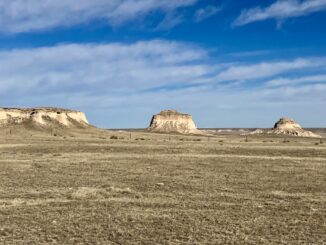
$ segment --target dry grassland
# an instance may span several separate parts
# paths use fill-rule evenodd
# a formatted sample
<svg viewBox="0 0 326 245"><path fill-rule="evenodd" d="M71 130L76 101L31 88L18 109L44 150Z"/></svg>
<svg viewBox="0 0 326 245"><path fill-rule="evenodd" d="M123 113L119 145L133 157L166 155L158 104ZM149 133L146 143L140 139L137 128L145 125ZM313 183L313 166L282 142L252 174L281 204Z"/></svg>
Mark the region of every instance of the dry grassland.
<svg viewBox="0 0 326 245"><path fill-rule="evenodd" d="M7 131L0 131L0 244L326 244L326 142L321 144L317 139L281 138L251 136L248 143L240 136L194 137L152 134L137 132L131 134L127 132L98 132L94 130L84 134L59 132L54 136L30 133L23 136L17 131L12 131L10 136Z"/></svg>

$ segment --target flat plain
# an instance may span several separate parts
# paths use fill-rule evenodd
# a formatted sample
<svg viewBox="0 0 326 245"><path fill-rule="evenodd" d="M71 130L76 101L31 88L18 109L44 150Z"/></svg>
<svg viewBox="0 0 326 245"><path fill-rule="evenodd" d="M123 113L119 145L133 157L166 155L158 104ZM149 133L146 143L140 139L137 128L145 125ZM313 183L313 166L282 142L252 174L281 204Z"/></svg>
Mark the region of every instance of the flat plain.
<svg viewBox="0 0 326 245"><path fill-rule="evenodd" d="M61 132L53 134L24 134L14 131L2 130L0 134L0 244L7 244L326 244L326 141L314 139L256 136L222 135L211 137L153 134L141 132L105 131L91 130L87 133L75 132L71 133Z"/></svg>

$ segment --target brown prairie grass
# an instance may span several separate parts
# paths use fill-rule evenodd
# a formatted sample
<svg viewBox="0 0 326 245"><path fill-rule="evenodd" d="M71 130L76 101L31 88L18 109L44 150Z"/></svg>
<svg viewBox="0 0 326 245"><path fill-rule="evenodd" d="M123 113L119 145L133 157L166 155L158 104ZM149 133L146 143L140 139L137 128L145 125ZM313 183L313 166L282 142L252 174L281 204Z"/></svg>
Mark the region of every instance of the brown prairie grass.
<svg viewBox="0 0 326 245"><path fill-rule="evenodd" d="M325 230L326 210L326 144L315 145L313 140L299 138L283 144L282 138L272 138L252 137L246 142L239 136L227 136L223 138L208 138L197 136L182 136L182 143L179 135L165 135L136 132L130 138L129 133L116 133L117 138L126 140L110 140L113 133L75 134L70 137L55 137L33 134L33 137L3 136L0 141L0 244L323 244L326 240ZM143 138L147 140L133 140Z"/></svg>

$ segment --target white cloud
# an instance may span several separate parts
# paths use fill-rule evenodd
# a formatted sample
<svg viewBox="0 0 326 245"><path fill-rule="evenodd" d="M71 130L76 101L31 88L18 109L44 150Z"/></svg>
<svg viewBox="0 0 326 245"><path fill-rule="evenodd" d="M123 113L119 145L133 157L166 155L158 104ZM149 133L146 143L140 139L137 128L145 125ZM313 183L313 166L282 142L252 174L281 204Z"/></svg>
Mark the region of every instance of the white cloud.
<svg viewBox="0 0 326 245"><path fill-rule="evenodd" d="M210 17L216 15L219 11L220 13L221 9L220 7L212 6L208 6L204 8L202 8L197 10L194 17L196 22L200 22Z"/></svg>
<svg viewBox="0 0 326 245"><path fill-rule="evenodd" d="M12 94L37 95L41 93L50 95L57 94L97 94L129 94L152 90L159 91L181 89L191 87L220 86L231 89L247 85L237 82L248 81L264 80L277 75L285 75L283 79L267 82L271 85L283 82L284 84L292 82L287 77L287 73L300 70L300 72L313 70L319 72L325 68L325 58L299 58L294 60L273 62L265 62L249 64L219 63L212 63L209 58L209 54L203 49L189 44L159 40L154 40L125 44L121 43L99 44L68 44L49 47L26 49L18 49L7 51L0 51L0 95ZM315 76L314 79L318 82L323 78Z"/></svg>
<svg viewBox="0 0 326 245"><path fill-rule="evenodd" d="M308 15L312 13L326 10L326 0L302 0L304 1L296 0L278 0L273 4L268 7L264 8L256 7L251 9L243 10L240 16L236 20L233 24L236 26L240 26L248 24L253 22L262 21L269 19L276 19L281 21L289 18L301 16Z"/></svg>
<svg viewBox="0 0 326 245"><path fill-rule="evenodd" d="M260 91L261 95L262 96L268 99L273 99L282 103L286 100L294 100L298 101L303 99L304 101L309 102L320 99L320 95L325 95L326 89L326 84L316 83L318 84L309 84L297 86L286 85L278 87L268 88L269 87L264 88ZM303 96L307 96L306 98ZM325 96L322 97L325 98Z"/></svg>
<svg viewBox="0 0 326 245"><path fill-rule="evenodd" d="M181 15L176 14L175 12L170 12L172 13L168 13L162 21L157 25L155 29L156 31L167 30L171 29L176 26L183 22L184 20L183 16Z"/></svg>
<svg viewBox="0 0 326 245"><path fill-rule="evenodd" d="M67 93L81 92L98 93L131 92L140 91L162 86L173 86L194 81L198 79L206 78L212 70L211 65L206 65L203 61L206 57L206 51L187 44L157 40L152 41L127 44L116 43L99 45L95 44L74 44L40 48L5 51L0 52L0 94L4 95L10 91L34 94L41 91L51 94L58 93Z"/></svg>
<svg viewBox="0 0 326 245"><path fill-rule="evenodd" d="M251 80L255 79L266 78L290 71L297 70L307 69L317 67L325 67L325 59L321 58L309 58L307 59L299 58L292 61L268 62L264 62L255 64L241 65L233 65L224 71L218 74L216 78L220 81L246 80Z"/></svg>
<svg viewBox="0 0 326 245"><path fill-rule="evenodd" d="M316 75L314 76L307 76L295 78L279 78L268 81L265 83L267 87L276 87L288 85L296 85L304 83L316 83L325 82L326 84L326 75Z"/></svg>
<svg viewBox="0 0 326 245"><path fill-rule="evenodd" d="M193 5L197 0L145 0L62 0L58 1L52 0L11 0L9 1L0 1L0 32L5 32L16 33L45 30L52 28L69 26L87 23L88 21L103 19L112 25L118 25L131 20L139 19L155 11L160 11L166 14L179 8Z"/></svg>
<svg viewBox="0 0 326 245"><path fill-rule="evenodd" d="M245 79L249 81L257 79L262 86L270 76L281 75L284 79L288 79L288 73L299 71L303 75L305 71L322 73L326 64L324 58L302 58L288 61L264 62L249 64L236 64L214 63L206 51L190 44L160 40L153 40L126 44L120 43L98 44L69 44L49 47L0 51L0 105L5 106L55 106L79 109L86 112L91 122L104 127L145 127L150 119L151 114L167 108L174 108L193 114L200 126L211 127L223 127L267 126L278 118L279 114L292 116L291 111L298 112L303 108L311 114L309 118L314 118L312 112L321 104L325 104L326 84L285 84L275 87L238 85L233 81ZM259 115L264 115L267 107L272 112L259 121Z"/></svg>

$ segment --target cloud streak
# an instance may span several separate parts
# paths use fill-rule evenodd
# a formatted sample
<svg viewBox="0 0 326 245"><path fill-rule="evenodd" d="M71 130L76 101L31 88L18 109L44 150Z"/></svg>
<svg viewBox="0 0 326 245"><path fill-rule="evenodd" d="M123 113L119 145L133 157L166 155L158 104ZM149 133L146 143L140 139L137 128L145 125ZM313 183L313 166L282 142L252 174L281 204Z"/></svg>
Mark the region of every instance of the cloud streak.
<svg viewBox="0 0 326 245"><path fill-rule="evenodd" d="M217 80L222 81L237 81L242 80L244 81L271 77L280 74L301 69L310 69L316 67L325 67L325 58L300 58L290 61L264 62L253 64L248 64L244 65L240 64L232 65L228 68L216 76Z"/></svg>
<svg viewBox="0 0 326 245"><path fill-rule="evenodd" d="M9 1L0 1L0 32L17 33L46 30L51 28L64 27L83 24L96 20L106 20L111 25L120 25L129 21L142 18L153 12L158 11L164 13L169 13L183 7L187 7L195 4L197 0L159 0L109 0L62 0L58 1L48 0L11 0Z"/></svg>
<svg viewBox="0 0 326 245"><path fill-rule="evenodd" d="M279 21L282 21L290 18L308 15L317 12L326 10L326 0L306 0L302 1L298 0L279 0L271 5L265 8L257 7L249 9L243 10L240 16L234 21L233 26L241 26L256 22L262 21L270 19L275 19Z"/></svg>
<svg viewBox="0 0 326 245"><path fill-rule="evenodd" d="M18 49L0 52L0 95L4 96L8 93L36 94L41 93L50 94L71 93L97 94L118 93L123 94L142 93L146 91L181 90L194 87L199 88L207 86L226 86L230 88L239 82L258 82L263 84L265 80L267 86L272 87L303 83L311 80L322 82L326 75L309 76L295 79L287 77L290 72L307 72L311 71L322 73L326 68L326 58L322 57L316 58L298 58L293 60L275 61L265 61L254 63L215 63L210 61L210 55L205 49L186 43L161 40L152 40L136 42L131 44L118 43L98 44L67 44L50 47L46 47L27 49ZM281 74L283 78L273 78Z"/></svg>
<svg viewBox="0 0 326 245"><path fill-rule="evenodd" d="M213 68L203 62L207 55L204 50L187 44L160 40L144 41L131 44L114 43L108 44L69 44L50 47L5 51L0 52L0 94L4 95L10 91L34 94L38 92L53 93L77 92L82 93L116 93L121 92L125 93L145 90L161 86L176 85L205 77Z"/></svg>
<svg viewBox="0 0 326 245"><path fill-rule="evenodd" d="M212 6L207 6L207 7L199 9L196 11L195 16L194 18L195 22L200 22L215 15L221 11L221 9L220 7Z"/></svg>
<svg viewBox="0 0 326 245"><path fill-rule="evenodd" d="M300 77L294 78L279 78L271 80L267 82L266 81L266 86L269 87L277 87L291 85L297 85L307 83L326 83L326 75L321 74L323 75L307 76Z"/></svg>

